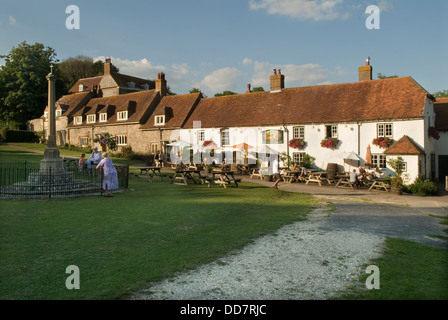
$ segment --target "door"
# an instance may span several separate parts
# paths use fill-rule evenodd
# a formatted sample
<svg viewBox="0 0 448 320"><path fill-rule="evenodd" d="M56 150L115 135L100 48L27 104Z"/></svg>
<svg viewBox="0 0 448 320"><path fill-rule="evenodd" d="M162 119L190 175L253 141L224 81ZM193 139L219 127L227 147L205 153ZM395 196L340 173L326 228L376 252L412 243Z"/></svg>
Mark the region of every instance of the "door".
<svg viewBox="0 0 448 320"><path fill-rule="evenodd" d="M448 155L439 155L438 158L438 177L440 182L441 182L445 181L445 177L448 176Z"/></svg>

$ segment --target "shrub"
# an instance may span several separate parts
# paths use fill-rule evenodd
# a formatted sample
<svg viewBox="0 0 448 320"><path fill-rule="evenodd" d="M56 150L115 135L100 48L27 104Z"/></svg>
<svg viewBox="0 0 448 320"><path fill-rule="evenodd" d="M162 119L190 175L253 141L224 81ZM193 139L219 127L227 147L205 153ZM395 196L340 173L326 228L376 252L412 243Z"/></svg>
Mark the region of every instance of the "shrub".
<svg viewBox="0 0 448 320"><path fill-rule="evenodd" d="M427 196L428 195L437 195L438 191L438 187L435 183L428 179L422 180L424 179L418 178L412 183L412 184L407 187L408 191L414 194L419 195Z"/></svg>
<svg viewBox="0 0 448 320"><path fill-rule="evenodd" d="M31 143L39 142L39 138L36 134L36 133L32 131L18 130L6 130L5 133L4 139L8 142L33 142Z"/></svg>

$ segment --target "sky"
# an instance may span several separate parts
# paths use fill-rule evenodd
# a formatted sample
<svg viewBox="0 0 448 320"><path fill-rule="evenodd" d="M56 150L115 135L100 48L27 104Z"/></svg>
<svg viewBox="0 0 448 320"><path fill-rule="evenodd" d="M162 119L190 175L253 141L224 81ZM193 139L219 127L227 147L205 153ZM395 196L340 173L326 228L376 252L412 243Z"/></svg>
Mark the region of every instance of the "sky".
<svg viewBox="0 0 448 320"><path fill-rule="evenodd" d="M28 44L40 43L55 50L60 61L80 55L103 60L110 57L121 73L154 80L159 72L164 72L169 86L175 94L187 94L191 88L198 88L209 97L226 90L244 94L248 84L269 90L269 77L277 68L285 75L285 87L297 87L358 81L358 67L365 64L366 58L370 57L374 78L380 73L387 76L411 76L430 93L448 89L448 1L444 0L210 0L85 1L81 0L0 0L0 55L5 55L25 40ZM73 11L70 6L75 6L79 11Z"/></svg>

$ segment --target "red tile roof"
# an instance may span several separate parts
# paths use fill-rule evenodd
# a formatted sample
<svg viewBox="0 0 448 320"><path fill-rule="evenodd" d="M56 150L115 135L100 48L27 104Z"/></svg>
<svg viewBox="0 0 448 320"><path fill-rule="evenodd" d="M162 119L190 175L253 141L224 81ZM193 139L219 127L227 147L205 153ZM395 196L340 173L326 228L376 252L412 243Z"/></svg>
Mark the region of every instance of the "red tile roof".
<svg viewBox="0 0 448 320"><path fill-rule="evenodd" d="M405 135L397 141L392 144L389 148L384 151L384 154L397 155L412 155L425 154L424 150L418 145L409 137Z"/></svg>
<svg viewBox="0 0 448 320"><path fill-rule="evenodd" d="M192 93L192 94L164 96L156 109L153 114L149 117L148 121L141 126L140 129L169 128L179 128L183 126L189 115L194 109L202 96L200 93ZM154 118L158 115L165 115L165 125L155 125Z"/></svg>
<svg viewBox="0 0 448 320"><path fill-rule="evenodd" d="M105 108L111 109L114 111L106 123L100 123L103 124L110 124L135 122L139 123L143 123L155 108L160 99L160 96L158 92L154 90L147 90L139 92L91 99L83 108L72 116L77 116L91 114L97 114ZM123 121L118 121L116 111L128 111L128 119ZM74 125L72 121L68 126L80 126L78 125Z"/></svg>
<svg viewBox="0 0 448 320"><path fill-rule="evenodd" d="M448 97L443 97L441 98L436 98L436 102L434 103L434 107L436 115L435 126L437 130L446 131L448 130Z"/></svg>
<svg viewBox="0 0 448 320"><path fill-rule="evenodd" d="M186 128L193 128L193 121L201 120L201 127L259 126L263 125L351 122L355 121L378 120L384 120L396 118L423 118L425 103L429 93L425 90L411 77L401 77L341 84L337 84L283 89L280 93L260 92L202 99L185 125Z"/></svg>
<svg viewBox="0 0 448 320"><path fill-rule="evenodd" d="M63 110L62 116L69 116L80 109L82 107L93 97L94 97L93 93L89 92L79 92L81 93L76 93L63 96L56 101L55 106L56 110L60 109ZM47 105L44 112L48 112L48 107Z"/></svg>
<svg viewBox="0 0 448 320"><path fill-rule="evenodd" d="M80 79L70 88L69 93L76 93L80 92L79 89L79 85L84 85L84 90L82 91L92 91L95 86L99 86L100 83L103 77L104 76L98 76L96 77L92 77L88 78Z"/></svg>

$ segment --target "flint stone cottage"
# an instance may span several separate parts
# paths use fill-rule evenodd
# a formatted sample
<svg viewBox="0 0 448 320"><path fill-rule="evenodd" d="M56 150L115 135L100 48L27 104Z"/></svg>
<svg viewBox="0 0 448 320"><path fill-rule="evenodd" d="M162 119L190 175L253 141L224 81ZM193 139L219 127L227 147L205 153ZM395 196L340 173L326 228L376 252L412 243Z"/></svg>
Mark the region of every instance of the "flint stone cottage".
<svg viewBox="0 0 448 320"><path fill-rule="evenodd" d="M420 177L444 179L448 165L448 101L442 98L437 101L411 77L404 77L372 80L372 67L368 58L364 66L359 67L359 78L357 82L292 88L285 88L285 75L276 69L270 77L270 91L251 92L249 84L246 93L228 96L203 98L201 93L168 96L165 74L159 73L155 81L145 80L110 72L110 60L106 60L104 76L78 80L72 89L73 93L59 99L56 105L62 117L57 125L61 141L72 144L94 146L94 138L107 132L115 138L119 147L131 147L134 152L153 153L160 150L169 155L171 150L170 143L183 140L192 146L189 152L193 161L202 160L197 154L205 143L211 141L224 150L216 152L217 156L230 162L243 162L242 154L226 148L244 142L254 148L247 151L267 153L286 153L295 162L301 161L305 153L314 157L316 166L325 170L329 163L348 169L345 159L350 154L355 154L359 161L357 165L365 165L368 148L371 153L371 166L381 168L388 174L392 173L386 160L400 156L405 160L404 169L410 181ZM45 113L41 119L32 120L35 131L45 127ZM289 141L301 138L304 144L298 149L290 146ZM332 145L324 144L331 139Z"/></svg>

